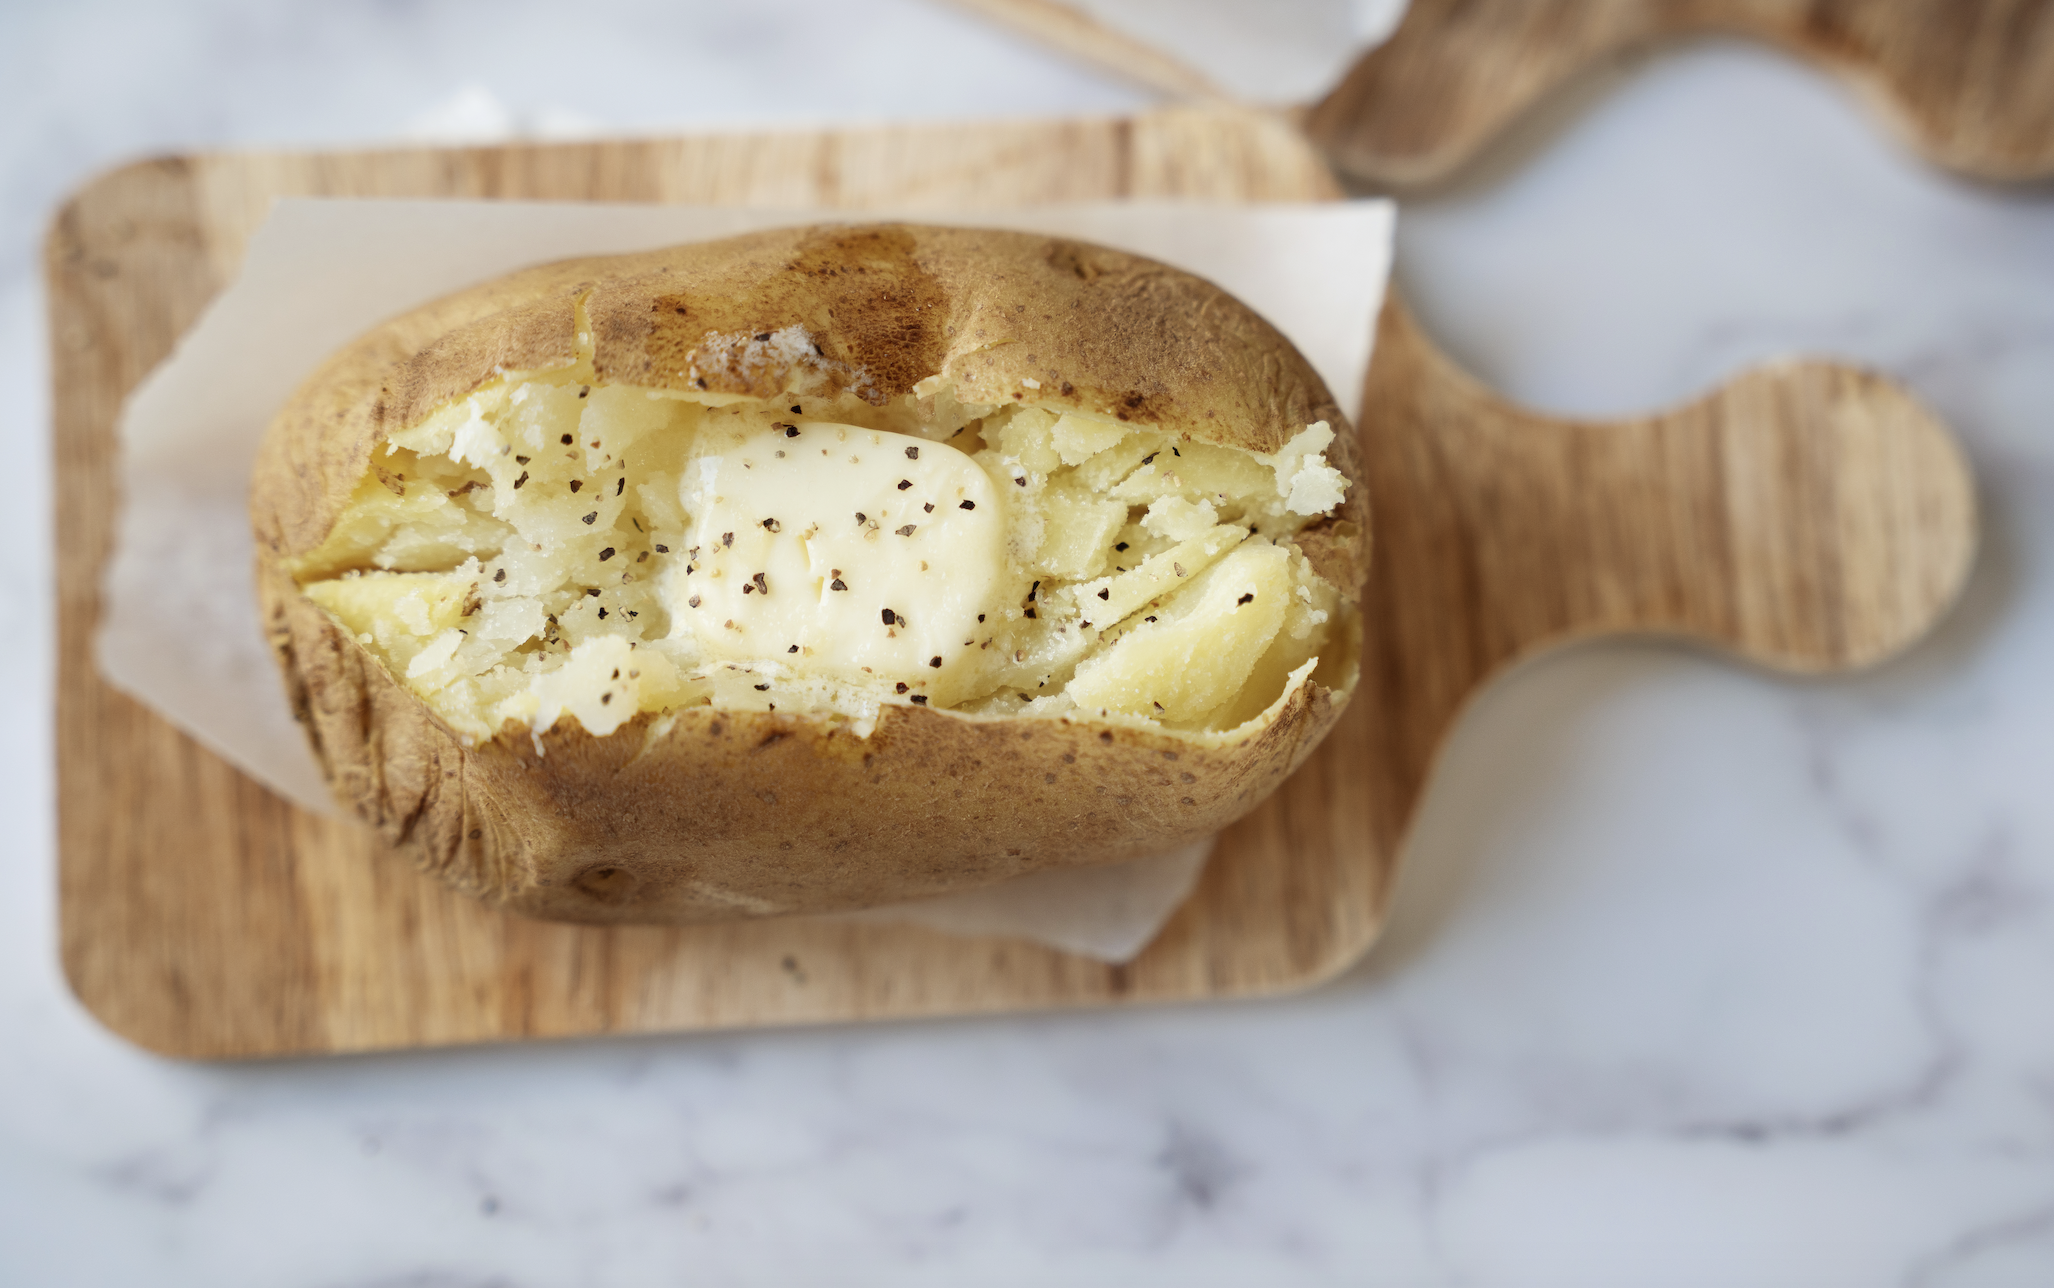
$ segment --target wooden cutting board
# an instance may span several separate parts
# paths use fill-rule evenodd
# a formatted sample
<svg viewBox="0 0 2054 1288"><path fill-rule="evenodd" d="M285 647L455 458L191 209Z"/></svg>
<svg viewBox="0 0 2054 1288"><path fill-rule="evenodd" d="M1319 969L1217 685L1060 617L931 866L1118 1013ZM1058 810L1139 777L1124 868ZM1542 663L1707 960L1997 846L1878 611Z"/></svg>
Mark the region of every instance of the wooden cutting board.
<svg viewBox="0 0 2054 1288"><path fill-rule="evenodd" d="M1366 53L1306 117L1305 129L1336 166L1360 182L1383 189L1412 189L1444 182L1539 103L1578 81L1655 47L1708 36L1738 36L1768 43L1833 72L1849 83L1891 128L1932 161L1979 179L2020 182L2054 176L2054 4L2043 0L1409 0L1403 20L1389 41ZM1227 96L1206 74L1178 56L1090 16L1090 0L953 0L1039 40L1177 98L1222 99Z"/></svg>
<svg viewBox="0 0 2054 1288"><path fill-rule="evenodd" d="M60 897L64 970L81 1001L115 1031L154 1051L199 1058L271 1056L604 1033L636 1033L1218 998L1304 988L1358 960L1381 925L1398 855L1437 750L1469 695L1512 661L1561 640L1618 632L1671 632L1791 671L1826 671L1878 660L1925 631L1961 587L1975 544L1974 501L1962 459L1945 429L1884 378L1824 364L1770 367L1668 415L1604 426L1548 420L1508 407L1452 368L1393 304L1384 314L1364 415L1377 540L1361 690L1337 733L1272 800L1226 834L1198 889L1141 958L1117 968L1014 940L953 938L913 927L790 920L689 928L596 928L543 924L489 911L420 876L355 827L298 812L99 679L89 658L114 510L113 425L121 400L228 279L274 194L634 200L835 208L991 206L1132 196L1251 200L1331 199L1336 185L1303 139L1271 116L1207 107L1123 119L910 127L564 145L303 155L216 155L141 162L92 182L58 213L46 249L54 382L59 618L57 719Z"/></svg>

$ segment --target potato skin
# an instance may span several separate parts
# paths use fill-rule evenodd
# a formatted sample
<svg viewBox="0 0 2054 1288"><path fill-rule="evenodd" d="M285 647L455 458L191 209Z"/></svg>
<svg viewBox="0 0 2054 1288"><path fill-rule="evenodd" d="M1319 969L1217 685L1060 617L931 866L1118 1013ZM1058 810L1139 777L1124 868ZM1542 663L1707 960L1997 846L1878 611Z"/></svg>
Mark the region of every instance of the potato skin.
<svg viewBox="0 0 2054 1288"><path fill-rule="evenodd" d="M1310 532L1303 546L1352 603L1367 557L1368 515L1353 432L1315 372L1275 329L1210 283L1146 259L1055 237L905 225L793 228L654 252L537 266L428 305L382 326L330 359L280 412L258 453L251 498L260 604L293 704L341 801L429 871L492 903L551 920L681 922L853 908L972 887L1043 867L1137 857L1206 836L1247 812L1301 763L1338 717L1355 678L1352 651L1339 690L1305 684L1270 724L1242 738L1196 737L1076 719L984 718L888 704L867 739L826 718L697 708L639 717L603 739L567 719L536 739L523 726L469 747L293 583L285 562L322 543L384 438L508 372L570 366L589 333L598 377L609 383L774 395L786 373L724 364L712 337L806 327L825 366L880 403L939 373L968 401L1014 401L1114 416L1200 441L1272 453L1313 420L1335 426L1329 459L1354 482L1340 515Z"/></svg>

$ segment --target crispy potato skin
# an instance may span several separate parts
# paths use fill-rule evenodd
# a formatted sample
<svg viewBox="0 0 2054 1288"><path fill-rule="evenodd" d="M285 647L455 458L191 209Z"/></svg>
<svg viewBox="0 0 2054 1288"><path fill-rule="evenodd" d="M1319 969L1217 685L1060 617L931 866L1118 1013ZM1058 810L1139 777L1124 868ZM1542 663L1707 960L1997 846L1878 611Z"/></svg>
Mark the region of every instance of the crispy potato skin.
<svg viewBox="0 0 2054 1288"><path fill-rule="evenodd" d="M771 396L785 373L723 365L716 337L804 326L818 341L821 362L875 402L898 398L931 374L952 382L963 401L1013 401L1119 417L1201 441L1272 453L1313 420L1335 426L1329 459L1355 482L1337 519L1307 532L1306 553L1352 600L1367 560L1368 517L1354 434L1319 378L1276 330L1209 282L1139 257L1054 237L905 225L790 228L643 254L542 265L440 300L386 324L337 354L299 390L274 422L258 454L251 498L260 600L291 699L340 800L431 872L493 903L552 920L675 923L860 907L984 884L1043 867L1134 858L1214 833L1255 806L1302 761L1337 719L1350 689L1303 685L1270 724L1244 738L1198 738L1079 720L975 717L888 705L867 739L828 719L698 708L638 718L603 739L566 719L536 740L522 727L470 748L297 588L283 564L323 542L385 437L509 372L570 366L584 328L602 382Z"/></svg>

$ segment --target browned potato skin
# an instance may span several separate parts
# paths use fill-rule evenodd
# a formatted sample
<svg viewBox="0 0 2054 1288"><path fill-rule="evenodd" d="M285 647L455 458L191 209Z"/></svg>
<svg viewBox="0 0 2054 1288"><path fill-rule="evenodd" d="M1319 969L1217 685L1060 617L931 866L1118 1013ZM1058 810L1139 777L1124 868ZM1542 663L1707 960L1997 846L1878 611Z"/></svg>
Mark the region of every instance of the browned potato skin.
<svg viewBox="0 0 2054 1288"><path fill-rule="evenodd" d="M1246 813L1301 763L1337 719L1355 678L1351 649L1340 691L1308 683L1260 733L1222 745L1080 719L984 718L888 704L866 740L823 718L698 708L636 719L603 739L566 718L535 743L524 726L470 748L296 587L284 564L324 540L385 437L509 372L573 364L580 321L591 328L597 378L608 383L776 395L782 376L705 367L704 337L805 325L830 360L871 373L873 400L896 399L940 372L967 402L1013 401L1114 416L1201 441L1272 453L1313 420L1335 426L1329 459L1354 482L1340 517L1307 534L1303 547L1352 600L1366 566L1368 517L1353 432L1316 373L1276 330L1212 284L1141 257L1046 236L905 225L790 228L651 253L541 265L436 302L384 325L333 357L282 410L258 452L252 494L260 600L291 698L340 800L436 875L491 902L534 916L573 921L684 922L853 908L972 887L1040 868L1141 856L1209 835Z"/></svg>

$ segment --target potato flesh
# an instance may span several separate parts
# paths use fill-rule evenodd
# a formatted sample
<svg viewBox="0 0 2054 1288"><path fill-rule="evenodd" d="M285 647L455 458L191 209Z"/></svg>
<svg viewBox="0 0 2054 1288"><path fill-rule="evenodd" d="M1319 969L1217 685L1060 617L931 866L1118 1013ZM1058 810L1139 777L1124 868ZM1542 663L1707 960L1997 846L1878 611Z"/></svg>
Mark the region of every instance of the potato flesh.
<svg viewBox="0 0 2054 1288"><path fill-rule="evenodd" d="M291 566L302 587L466 739L484 740L511 723L541 732L566 715L602 735L638 713L699 704L841 715L865 733L882 703L918 701L977 714L1109 714L1189 730L1218 730L1260 712L1325 649L1341 596L1290 543L1315 500L1338 505L1346 480L1323 459L1328 429L1313 425L1273 457L1191 442L1113 420L1023 406L960 405L944 389L877 409L856 400L698 400L671 392L581 383L574 372L511 377L392 437L326 543ZM910 487L859 478L756 478L726 511L704 480L802 437L809 451L877 452ZM908 632L841 606L829 587L838 568L845 584L906 586ZM899 506L846 553L823 535L831 519ZM726 587L719 618L692 623L690 603L718 562ZM767 584L841 613L808 620L800 600L738 591L760 571ZM727 621L761 625L757 640L722 641ZM712 532L736 534L718 561L705 560Z"/></svg>
<svg viewBox="0 0 2054 1288"><path fill-rule="evenodd" d="M1079 667L1067 690L1079 707L1186 723L1201 721L1229 702L1238 692L1281 629L1292 589L1288 552L1272 544L1245 542L1211 568L1151 622L1145 621Z"/></svg>

